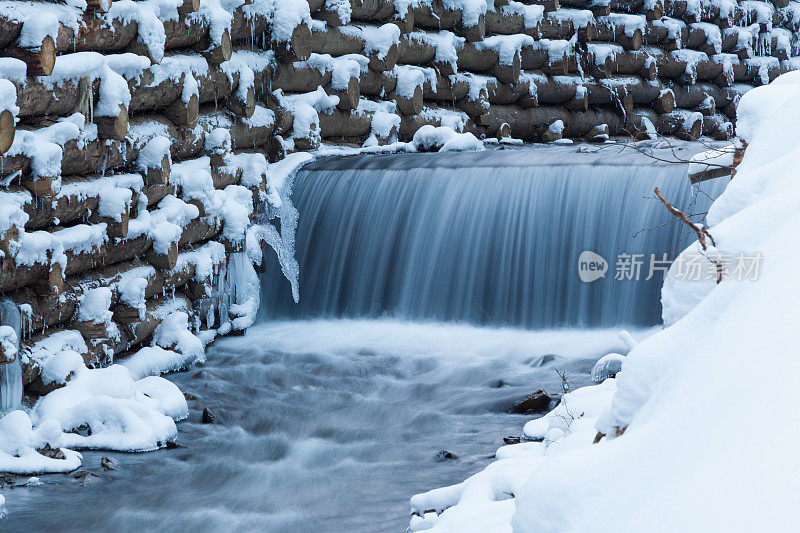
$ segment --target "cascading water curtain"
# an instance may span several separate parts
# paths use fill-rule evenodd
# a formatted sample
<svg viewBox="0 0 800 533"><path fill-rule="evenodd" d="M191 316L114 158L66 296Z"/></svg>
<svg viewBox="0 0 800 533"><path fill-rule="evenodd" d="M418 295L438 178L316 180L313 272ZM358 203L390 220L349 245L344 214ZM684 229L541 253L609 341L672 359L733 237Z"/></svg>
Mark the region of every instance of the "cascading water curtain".
<svg viewBox="0 0 800 533"><path fill-rule="evenodd" d="M393 317L417 320L439 320L535 328L652 325L660 322L659 292L662 281L661 272L647 280L650 259L672 258L693 239L681 224L667 224L672 218L658 200L648 199L656 185L677 205L704 212L711 199L704 194L694 196L683 165L654 165L649 159L638 165L545 165L492 168L332 169L300 171L294 184L294 202L300 213L296 252L304 294L297 306L291 299L289 289L273 260L262 279L265 311L268 317ZM577 274L578 256L586 250L596 252L609 263L606 277L587 284ZM617 259L623 253L641 260L639 279L614 279ZM707 183L706 190L719 192L725 184Z"/></svg>

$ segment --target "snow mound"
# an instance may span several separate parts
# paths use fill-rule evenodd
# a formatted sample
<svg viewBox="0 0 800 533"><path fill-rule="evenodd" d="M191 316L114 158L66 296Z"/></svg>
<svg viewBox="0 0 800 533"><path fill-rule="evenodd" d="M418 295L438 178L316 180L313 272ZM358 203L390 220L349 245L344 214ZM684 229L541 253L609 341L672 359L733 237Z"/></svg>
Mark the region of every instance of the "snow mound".
<svg viewBox="0 0 800 533"><path fill-rule="evenodd" d="M62 430L56 421L51 420L39 425L35 430L28 414L20 410L10 412L0 419L0 471L22 474L68 472L79 467L81 463L81 455L74 451L62 448L64 457L60 459L48 457L36 451L47 446L53 449L58 449L61 444Z"/></svg>
<svg viewBox="0 0 800 533"><path fill-rule="evenodd" d="M31 421L37 425L37 430L43 427L58 426L58 433L63 428L66 432L60 435L59 444L70 448L103 449L137 452L153 450L166 445L166 441L176 435L177 431L174 419L186 418L188 411L185 400L175 385L160 377L148 377L138 381L133 380L129 371L123 366L115 364L110 367L90 370L84 367L64 386L39 399L31 411Z"/></svg>
<svg viewBox="0 0 800 533"><path fill-rule="evenodd" d="M482 142L470 133L459 133L446 126L441 126L437 127L430 125L424 125L415 133L412 142L415 148L419 151L483 151L485 148Z"/></svg>

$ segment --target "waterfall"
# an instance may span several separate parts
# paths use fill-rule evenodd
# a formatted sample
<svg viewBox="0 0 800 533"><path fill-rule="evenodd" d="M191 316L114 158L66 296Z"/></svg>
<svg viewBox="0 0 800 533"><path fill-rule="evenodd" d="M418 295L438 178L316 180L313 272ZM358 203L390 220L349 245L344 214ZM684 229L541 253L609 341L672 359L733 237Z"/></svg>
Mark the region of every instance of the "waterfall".
<svg viewBox="0 0 800 533"><path fill-rule="evenodd" d="M703 195L692 190L683 165L655 163L646 157L577 156L573 147L569 158L550 151L551 156L512 150L444 157L434 154L352 158L313 163L296 175L293 196L300 215L296 253L300 268L301 300L296 305L275 261L268 264L262 279L262 315L270 318L390 316L418 320L436 320L541 328L572 326L654 325L660 322L659 292L663 277L659 272L648 281L651 254L670 259L694 238L677 222L631 237L642 229L664 225L672 220L662 204L650 197L656 185L675 205L705 212L712 196L720 192L726 180L707 181ZM584 249L595 252L608 261L607 276L592 283L582 283L577 274L578 257ZM614 280L618 254L642 254L641 280Z"/></svg>
<svg viewBox="0 0 800 533"><path fill-rule="evenodd" d="M6 413L21 406L23 393L22 374L19 353L14 361L7 364L0 365L0 413ZM22 316L17 305L7 299L0 299L0 325L10 326L16 333L17 349L22 333Z"/></svg>

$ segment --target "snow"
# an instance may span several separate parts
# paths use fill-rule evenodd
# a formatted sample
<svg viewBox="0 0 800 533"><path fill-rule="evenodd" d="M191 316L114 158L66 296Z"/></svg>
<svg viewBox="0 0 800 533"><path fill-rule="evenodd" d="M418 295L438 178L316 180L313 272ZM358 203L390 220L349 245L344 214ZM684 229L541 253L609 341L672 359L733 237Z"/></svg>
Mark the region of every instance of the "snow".
<svg viewBox="0 0 800 533"><path fill-rule="evenodd" d="M183 361L188 364L197 363L205 361L204 345L190 330L188 316L184 311L171 312L163 317L153 334L152 345L177 352L183 357Z"/></svg>
<svg viewBox="0 0 800 533"><path fill-rule="evenodd" d="M752 279L693 280L681 278L674 263L661 290L665 328L637 344L623 357L613 353L600 361L596 370L607 371L612 361L621 361L621 372L599 385L579 389L564 396L557 409L524 425L525 436L543 440L536 444L525 443L499 449L496 462L463 483L413 497L412 509L421 516L412 520L411 529L433 526L434 531L485 531L489 523L492 530L525 532L604 531L773 531L791 528L794 497L800 487L795 473L800 466L794 447L798 430L790 421L800 397L796 300L800 297L800 279L795 275L799 255L794 243L800 224L800 190L795 176L800 160L796 139L800 136L800 84L797 76L788 75L744 95L737 108L743 121L740 133L749 146L727 189L711 207L706 219L717 246L704 254L761 254L765 264ZM681 253L681 259L704 252L696 242Z"/></svg>
<svg viewBox="0 0 800 533"><path fill-rule="evenodd" d="M132 355L118 361L119 364L126 367L129 371L133 379L139 379L149 376L157 376L164 373L181 370L189 367L195 362L195 358L191 356L187 358L181 353L156 346L142 348Z"/></svg>
<svg viewBox="0 0 800 533"><path fill-rule="evenodd" d="M78 304L78 311L76 316L76 320L81 321L90 321L96 323L107 323L111 321L112 313L109 309L112 301L112 291L107 287L97 287L99 288L88 289L84 294L79 297Z"/></svg>
<svg viewBox="0 0 800 533"><path fill-rule="evenodd" d="M397 77L397 82L395 92L398 95L407 98L413 98L415 92L418 87L421 91L426 83L435 92L437 85L437 74L435 69L428 67L421 67L410 65L398 65L394 67L394 71Z"/></svg>
<svg viewBox="0 0 800 533"><path fill-rule="evenodd" d="M54 448L58 448L61 434L61 429L56 421L50 421L34 429L28 414L20 410L15 410L0 418L0 471L22 474L46 473L55 472L69 472L81 465L81 455L71 450L62 449L65 455L65 459L55 459L47 457L34 450L49 445ZM2 503L6 502L3 497Z"/></svg>
<svg viewBox="0 0 800 533"><path fill-rule="evenodd" d="M514 35L499 35L488 37L485 40L474 43L476 50L491 49L498 53L498 61L500 65L509 65L513 64L515 57L519 57L523 47L528 46L533 46L536 41L531 36L519 34Z"/></svg>
<svg viewBox="0 0 800 533"><path fill-rule="evenodd" d="M525 28L530 29L536 28L539 23L543 20L544 14L544 5L528 5L524 3L512 0L510 0L508 4L501 7L501 12L504 16L508 16L512 14L516 14L523 17ZM562 9L555 12L555 14L565 10Z"/></svg>
<svg viewBox="0 0 800 533"><path fill-rule="evenodd" d="M169 402L160 409L154 408L152 396L140 397L141 393L137 389L138 382L134 382L126 368L119 365L113 365L107 368L93 369L84 369L64 386L39 399L31 411L31 420L37 425L55 420L65 430L60 439L62 446L89 449L109 449L123 451L147 451L164 446L166 441L174 436L177 432L174 420L161 411L176 411L172 400L162 394L161 398ZM79 433L81 426L89 427L90 433L84 436Z"/></svg>
<svg viewBox="0 0 800 533"><path fill-rule="evenodd" d="M430 125L425 125L418 129L414 135L412 143L418 151L481 151L485 149L482 142L470 133L459 133L448 127L444 126L437 127Z"/></svg>
<svg viewBox="0 0 800 533"><path fill-rule="evenodd" d="M355 37L362 39L364 43L364 52L367 54L375 54L378 59L385 59L392 45L398 45L401 33L398 26L392 23L388 23L381 26L359 25L346 26L339 28L340 32L344 35Z"/></svg>
<svg viewBox="0 0 800 533"><path fill-rule="evenodd" d="M435 61L451 65L456 72L457 70L457 50L463 46L465 39L447 30L440 30L438 33L417 31L407 34L407 38L433 46L435 49ZM528 6L532 8L538 6Z"/></svg>

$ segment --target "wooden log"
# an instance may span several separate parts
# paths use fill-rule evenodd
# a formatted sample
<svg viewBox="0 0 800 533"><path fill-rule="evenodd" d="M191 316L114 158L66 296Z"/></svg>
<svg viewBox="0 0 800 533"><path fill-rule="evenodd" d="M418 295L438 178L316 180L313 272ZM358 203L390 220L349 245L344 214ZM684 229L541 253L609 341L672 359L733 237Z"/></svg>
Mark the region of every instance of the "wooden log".
<svg viewBox="0 0 800 533"><path fill-rule="evenodd" d="M396 24L400 29L402 33L407 33L413 31L414 25L414 13L410 3L403 12L398 12L394 3L389 0L351 0L351 16L352 20L361 21L375 21L390 22Z"/></svg>
<svg viewBox="0 0 800 533"><path fill-rule="evenodd" d="M652 122L659 134L673 136L687 140L697 140L702 134L703 121L701 113L694 113L686 111L676 111L659 115L652 110L644 109L638 109L633 113L647 118Z"/></svg>
<svg viewBox="0 0 800 533"><path fill-rule="evenodd" d="M127 351L134 347L144 343L150 338L152 334L161 322L162 318L158 312L159 308L173 297L154 298L145 302L145 310L141 314L139 309L128 306L119 306L114 309L113 318L119 325L120 329L126 333L126 343L123 351Z"/></svg>
<svg viewBox="0 0 800 533"><path fill-rule="evenodd" d="M312 31L304 22L294 28L290 37L287 41L273 42L272 46L279 58L295 60L296 61L303 61L307 60L312 52Z"/></svg>
<svg viewBox="0 0 800 533"><path fill-rule="evenodd" d="M194 124L198 118L199 112L199 96L196 94L192 94L188 102L184 102L180 97L166 107L165 114L170 121L176 125L183 126Z"/></svg>
<svg viewBox="0 0 800 533"><path fill-rule="evenodd" d="M152 248L148 249L145 256L148 262L152 264L155 268L169 270L174 269L177 263L178 249L178 243L172 242L166 251L157 251Z"/></svg>
<svg viewBox="0 0 800 533"><path fill-rule="evenodd" d="M6 153L10 148L14 141L16 128L15 125L15 119L10 110L3 110L0 114L0 155Z"/></svg>
<svg viewBox="0 0 800 533"><path fill-rule="evenodd" d="M675 93L671 90L663 90L659 92L658 96L651 101L650 104L653 110L660 115L670 113L676 108Z"/></svg>
<svg viewBox="0 0 800 533"><path fill-rule="evenodd" d="M124 141L127 135L129 118L127 108L122 104L120 104L117 116L95 116L95 123L97 126L99 137L104 139L108 138Z"/></svg>
<svg viewBox="0 0 800 533"><path fill-rule="evenodd" d="M610 73L620 75L637 75L647 80L654 80L658 79L657 61L645 50L641 49L637 51L626 51L615 54L610 57Z"/></svg>
<svg viewBox="0 0 800 533"><path fill-rule="evenodd" d="M27 189L36 197L45 198L51 198L58 194L61 185L60 178L56 177L45 177L23 176L20 182Z"/></svg>
<svg viewBox="0 0 800 533"><path fill-rule="evenodd" d="M737 102L736 94L732 91L727 90L714 84L706 83L700 83L688 86L676 84L670 84L669 88L674 95L675 103L678 107L686 109L693 109L700 105L707 97L711 97L715 103L715 107L721 109Z"/></svg>
<svg viewBox="0 0 800 533"><path fill-rule="evenodd" d="M485 32L489 35L506 35L523 34L531 36L535 38L540 38L541 34L539 25L528 26L522 13L512 10L507 10L499 6L495 3L495 10L490 9L486 12L485 19ZM561 37L552 37L555 38L563 38ZM568 38L570 38L573 33Z"/></svg>
<svg viewBox="0 0 800 533"><path fill-rule="evenodd" d="M423 86L423 99L429 100L454 103L459 100L466 98L470 88L469 80L464 76L447 76L437 73L436 78L436 85L425 83Z"/></svg>
<svg viewBox="0 0 800 533"><path fill-rule="evenodd" d="M565 105L577 99L579 87L583 87L586 80L584 80L578 76L555 76L531 75L530 80L536 87L537 98L540 105Z"/></svg>
<svg viewBox="0 0 800 533"><path fill-rule="evenodd" d="M253 116L256 106L255 88L252 86L248 86L243 95L240 90L238 90L233 92L224 99L224 106L230 111L235 114L245 118L249 118Z"/></svg>
<svg viewBox="0 0 800 533"><path fill-rule="evenodd" d="M3 295L18 306L30 306L32 313L26 316L26 331L22 331L24 336L34 331L40 332L48 328L63 324L70 320L75 312L77 300L75 294L70 288L59 293L40 291L35 291L31 286L27 286ZM67 286L71 285L68 281Z"/></svg>
<svg viewBox="0 0 800 533"><path fill-rule="evenodd" d="M634 102L629 87L639 83L636 79L624 78L619 78L611 80L604 80L590 81L585 85L588 103L591 106L609 106L620 111L623 116L627 115L633 112Z"/></svg>
<svg viewBox="0 0 800 533"><path fill-rule="evenodd" d="M7 47L5 50L6 55L23 61L27 67L27 74L29 77L40 76L49 76L53 72L56 57L54 39L48 35L44 37L40 46L36 48L12 47Z"/></svg>
<svg viewBox="0 0 800 533"><path fill-rule="evenodd" d="M270 98L266 107L275 115L275 121L274 130L275 134L282 135L290 131L293 126L293 114L290 108L283 98Z"/></svg>
<svg viewBox="0 0 800 533"><path fill-rule="evenodd" d="M451 75L455 73L455 65L448 61L437 59L436 54L435 37L431 38L425 32L415 32L402 36L398 45L398 57L397 62L401 64L422 66L427 65L431 65L439 72L444 75Z"/></svg>
<svg viewBox="0 0 800 533"><path fill-rule="evenodd" d="M397 84L397 73L393 71L377 72L369 69L360 73L359 84L359 92L363 95L377 97L382 97L387 94L394 92Z"/></svg>
<svg viewBox="0 0 800 533"><path fill-rule="evenodd" d="M721 43L716 41L721 35L713 35L706 24L702 23L694 23L687 26L687 38L685 42L685 47L704 52L710 57L721 52Z"/></svg>
<svg viewBox="0 0 800 533"><path fill-rule="evenodd" d="M624 25L618 24L615 20L601 17L597 20L594 33L597 41L613 42L618 44L626 50L639 50L643 43L643 33L641 29L637 28L627 31Z"/></svg>
<svg viewBox="0 0 800 533"><path fill-rule="evenodd" d="M644 0L611 0L610 7L613 12L617 12L633 14L638 14L644 12L647 21L658 20L664 15L664 8L663 1L659 0L645 5Z"/></svg>
<svg viewBox="0 0 800 533"><path fill-rule="evenodd" d="M87 7L87 11L92 13L97 12L102 13L106 13L110 8L113 0L86 0Z"/></svg>
<svg viewBox="0 0 800 533"><path fill-rule="evenodd" d="M668 20L668 24L661 21L648 22L646 26L643 39L645 44L653 46L657 45L663 50L667 52L682 48L688 37L688 31L687 27L683 22L674 20Z"/></svg>
<svg viewBox="0 0 800 533"><path fill-rule="evenodd" d="M369 68L378 71L385 71L393 69L399 56L398 43L392 43L386 51L370 49L361 33L350 29L343 31L338 28L323 28L313 30L309 43L310 51L318 53L325 53L335 56L339 56L351 54L358 54L367 56L369 60Z"/></svg>
<svg viewBox="0 0 800 533"><path fill-rule="evenodd" d="M703 121L703 135L710 137L716 140L730 140L735 134L733 125L727 117L719 112L710 116L705 117Z"/></svg>
<svg viewBox="0 0 800 533"><path fill-rule="evenodd" d="M336 107L342 111L348 111L357 108L360 99L359 82L359 77L350 77L346 86L342 87L336 87L332 86L327 89L328 94L338 96L339 102Z"/></svg>
<svg viewBox="0 0 800 533"><path fill-rule="evenodd" d="M585 139L590 142L604 142L610 138L609 128L607 124L599 124L590 129L588 133L585 135Z"/></svg>
<svg viewBox="0 0 800 533"><path fill-rule="evenodd" d="M552 40L570 40L576 33L578 42L588 42L594 40L595 36L595 22L593 18L584 25L576 24L575 20L558 16L558 11L544 17L539 27L539 37Z"/></svg>
<svg viewBox="0 0 800 533"><path fill-rule="evenodd" d="M501 81L505 83L516 83L519 79L520 73L522 69L522 61L521 52L515 52L510 62L501 64L499 55L497 51L482 45L466 42L463 47L458 52L458 69L473 72L485 72Z"/></svg>
<svg viewBox="0 0 800 533"><path fill-rule="evenodd" d="M279 89L285 92L305 92L312 88L329 86L331 81L331 70L322 70L301 62L294 63L279 63L275 71L275 77L272 81L272 85L273 89Z"/></svg>
<svg viewBox="0 0 800 533"><path fill-rule="evenodd" d="M138 36L138 25L136 21L124 18L111 18L107 16L87 15L82 20L77 32L70 26L61 25L55 40L55 48L58 53L101 50L108 52L122 50L128 47Z"/></svg>
<svg viewBox="0 0 800 533"><path fill-rule="evenodd" d="M441 0L433 0L428 4L420 4L414 8L414 18L415 26L425 28L437 30L446 29L451 30L471 42L482 41L486 35L486 22L484 14L480 14L476 23L472 24L463 20L463 12L458 9L446 7Z"/></svg>
<svg viewBox="0 0 800 533"><path fill-rule="evenodd" d="M412 115L420 113L423 107L423 90L421 86L416 86L412 95L402 95L395 92L390 96L395 102L399 112L406 115Z"/></svg>

